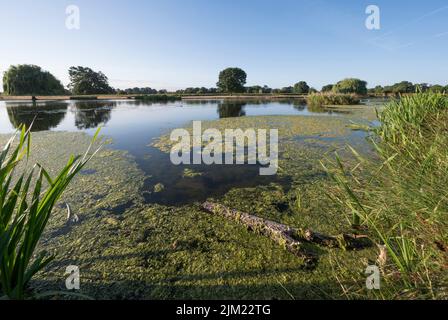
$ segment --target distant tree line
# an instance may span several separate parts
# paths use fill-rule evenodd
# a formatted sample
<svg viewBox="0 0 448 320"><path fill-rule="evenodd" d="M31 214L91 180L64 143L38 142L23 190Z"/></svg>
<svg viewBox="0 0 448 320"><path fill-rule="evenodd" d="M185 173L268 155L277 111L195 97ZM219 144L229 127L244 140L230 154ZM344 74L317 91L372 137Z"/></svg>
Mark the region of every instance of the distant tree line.
<svg viewBox="0 0 448 320"><path fill-rule="evenodd" d="M187 87L189 88L178 90L175 92L178 94L193 94L191 95L198 94L214 94L218 92L218 89L216 88L197 87L196 87Z"/></svg>
<svg viewBox="0 0 448 320"><path fill-rule="evenodd" d="M138 88L140 87L133 87L135 88L130 88L122 90L123 89L117 89L115 93L125 95L142 94L148 95L153 94L162 94L166 93L166 90L159 90L148 87Z"/></svg>
<svg viewBox="0 0 448 320"><path fill-rule="evenodd" d="M426 83L414 84L408 81L403 81L390 86L377 86L368 90L369 94L383 95L398 94L414 93L418 91L425 92L432 92L439 93L448 92L448 86L443 86L438 84L432 85Z"/></svg>
<svg viewBox="0 0 448 320"><path fill-rule="evenodd" d="M70 82L67 90L59 80L50 73L35 65L16 65L9 68L3 75L3 90L5 95L62 95L66 94L81 95L107 94L148 95L169 93L166 89L159 90L148 87L139 88L115 89L110 86L108 78L103 72L80 66L71 66L68 71ZM247 78L246 71L234 67L225 69L220 72L216 88L192 87L176 91L175 94L214 94L219 93L264 94L296 94L305 95L318 92L315 88L310 87L305 81L299 81L293 85L281 88L271 88L266 85L246 86ZM383 95L413 93L417 91L448 92L448 86L425 84L414 84L408 81L403 81L390 86L378 86L368 89L366 81L354 78L347 78L336 83L322 86L321 93L351 94L364 95L368 94Z"/></svg>

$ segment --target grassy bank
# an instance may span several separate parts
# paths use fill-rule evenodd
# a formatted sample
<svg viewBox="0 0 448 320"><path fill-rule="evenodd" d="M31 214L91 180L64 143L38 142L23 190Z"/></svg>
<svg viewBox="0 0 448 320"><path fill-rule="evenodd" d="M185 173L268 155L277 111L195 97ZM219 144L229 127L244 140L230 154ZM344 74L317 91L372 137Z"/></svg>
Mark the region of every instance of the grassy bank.
<svg viewBox="0 0 448 320"><path fill-rule="evenodd" d="M197 94L193 95L189 94L155 94L145 95L141 94L125 95L120 94L106 95L80 95L72 96L68 95L50 96L35 96L35 100L48 101L77 100L125 100L129 99L144 100L154 102L174 101L182 99L185 100L210 100L233 99L264 99L268 100L275 99L300 99L304 100L306 96L291 94L226 94L222 93L218 94ZM5 101L32 100L33 96L29 95L25 96L14 96L0 95L0 101Z"/></svg>
<svg viewBox="0 0 448 320"><path fill-rule="evenodd" d="M447 269L448 263L448 224L446 219L448 211L447 185L448 155L448 98L440 94L421 93L411 96L403 97L399 100L388 104L380 116L381 126L373 130L371 142L377 152L374 160L365 158L353 150L354 163L336 161L326 166L336 182L335 186L328 194L340 207L341 212L347 217L349 223L363 229L382 247L377 260L372 262L381 268L383 287L381 291L369 293L381 298L446 298L448 293ZM351 292L355 296L360 292Z"/></svg>

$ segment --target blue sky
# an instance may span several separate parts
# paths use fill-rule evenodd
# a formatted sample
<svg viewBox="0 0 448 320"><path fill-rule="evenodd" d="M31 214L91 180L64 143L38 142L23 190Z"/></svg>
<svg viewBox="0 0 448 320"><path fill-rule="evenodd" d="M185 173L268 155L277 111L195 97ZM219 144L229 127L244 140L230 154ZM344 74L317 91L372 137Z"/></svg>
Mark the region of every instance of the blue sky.
<svg viewBox="0 0 448 320"><path fill-rule="evenodd" d="M0 0L0 73L13 64L33 63L53 73L67 85L68 81L67 69L73 65L81 65L105 72L114 87L125 88L134 86L175 89L190 86L214 86L220 69L231 66L242 67L248 74L248 85L268 85L272 87L284 87L304 79L315 88L347 77L359 77L369 82L369 86L389 84L403 80L448 85L448 2L444 0L411 1L397 0L203 0L13 0ZM372 4L379 6L381 13L381 30L369 30L365 27L366 7ZM80 7L81 30L68 30L65 26L65 8L72 4Z"/></svg>

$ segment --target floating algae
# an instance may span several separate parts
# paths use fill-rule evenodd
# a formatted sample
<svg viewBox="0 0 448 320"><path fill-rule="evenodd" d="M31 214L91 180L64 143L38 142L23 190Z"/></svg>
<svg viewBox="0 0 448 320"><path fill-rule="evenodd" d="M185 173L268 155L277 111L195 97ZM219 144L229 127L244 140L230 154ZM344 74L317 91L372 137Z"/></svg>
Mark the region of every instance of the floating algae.
<svg viewBox="0 0 448 320"><path fill-rule="evenodd" d="M155 193L159 193L165 190L165 186L161 183L159 183L154 186L154 191Z"/></svg>
<svg viewBox="0 0 448 320"><path fill-rule="evenodd" d="M39 292L65 290L65 268L70 265L78 265L81 272L81 293L100 299L287 299L292 296L298 299L341 298L344 294L333 272L335 260L342 261L359 275L357 279L341 274L337 277L352 287L363 288L365 280L363 273L369 259L375 259L375 252L335 252L322 248L315 248L321 257L315 271L306 270L296 258L269 240L251 233L243 227L221 218L204 213L198 205L191 204L174 207L145 203L141 191L146 178L132 157L125 152L113 150L106 146L85 168L94 174L79 175L61 199L61 203L67 202L80 217L80 223L66 228L65 222L66 212L65 206L57 206L39 248L56 254L56 259L32 281L32 287ZM361 143L362 137L354 136L346 126L349 118L325 117L250 117L243 119L225 119L205 124L209 126L272 128L280 128L280 157L281 175L288 177L287 184L274 183L244 188L234 188L216 200L228 206L297 227L307 226L330 234L340 233L347 227L338 210L325 194L331 191L331 185L319 162L327 152L342 148L347 141ZM39 161L54 174L64 163L71 153L82 154L91 140L89 136L77 133L39 133L33 135L32 162ZM111 208L126 208L118 216ZM0 144L4 143L9 136L0 136ZM158 141L167 147L165 136Z"/></svg>
<svg viewBox="0 0 448 320"><path fill-rule="evenodd" d="M194 170L187 168L183 170L183 178L192 178L199 177L203 175L203 173L194 171Z"/></svg>
<svg viewBox="0 0 448 320"><path fill-rule="evenodd" d="M247 129L279 129L279 139L285 139L300 135L320 135L324 137L341 136L349 133L349 129L344 126L348 124L345 118L331 117L309 116L304 117L298 116L255 116L257 117L226 118L214 121L202 121L202 131L212 128L216 129L223 133L228 129L242 129L243 131ZM170 140L170 135L164 135L152 143L153 146L165 152L170 152L172 146L179 142ZM192 135L192 128L187 126L186 130ZM207 143L203 141L204 147Z"/></svg>

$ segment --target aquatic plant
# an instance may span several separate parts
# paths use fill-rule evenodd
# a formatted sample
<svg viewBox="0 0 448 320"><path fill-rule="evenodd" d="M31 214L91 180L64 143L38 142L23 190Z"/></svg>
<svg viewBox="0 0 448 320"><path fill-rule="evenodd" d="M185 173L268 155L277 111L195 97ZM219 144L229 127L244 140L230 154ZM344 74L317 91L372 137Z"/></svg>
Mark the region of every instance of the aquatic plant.
<svg viewBox="0 0 448 320"><path fill-rule="evenodd" d="M356 105L360 103L359 99L356 95L350 94L346 94L324 93L316 93L308 96L307 98L307 102L310 107L322 107L328 105Z"/></svg>
<svg viewBox="0 0 448 320"><path fill-rule="evenodd" d="M59 290L65 279L63 273L68 261L74 261L81 269L82 281L80 293L99 299L290 299L280 282L296 299L317 299L344 298L341 286L334 280L333 267L323 252L315 273L300 268L296 257L268 239L248 232L246 228L205 213L196 204L164 205L143 202L142 189L152 191L154 184L162 181L168 185L162 194L153 194L146 199L172 199L184 194L177 192L187 188L192 201L205 189L214 188L216 197L222 193L219 202L229 207L251 212L261 217L297 227L305 226L330 234L337 234L344 231L344 222L323 193L329 182L318 162L323 153L343 144L350 132L345 126L352 120L361 121L355 113L336 117L300 116L259 116L233 119L229 118L203 123L205 128L279 128L281 137L290 138L280 143L281 153L288 157L281 163L282 173L275 180L276 184L270 184L271 179L259 179L256 171L256 180L247 185L245 176L238 174L230 176L225 171L216 174L206 170L203 178L182 179L183 168L173 171L180 184L169 183L159 175L148 177L125 151L104 147L87 165L89 170L97 170L93 175L83 170L72 182L59 201L69 203L74 213L78 213L82 222L65 231L65 206L55 206L44 235L44 239L37 248L58 253L48 268L34 276L29 287L39 293ZM49 173L59 171L61 157L67 159L70 153L82 154L90 142L90 137L79 132L40 132L33 135L30 163L40 162ZM352 270L363 270L364 258L375 253L368 250L358 251L328 250L329 256L335 256ZM227 179L236 179L245 185L227 190ZM373 108L356 108L363 118L366 112L375 117ZM300 189L301 210L295 209L296 189ZM175 286L165 284L165 279L180 279ZM361 273L353 283L361 285L365 282ZM6 145L7 136L0 134L0 145ZM211 179L216 183L208 186L203 184ZM309 279L310 285L304 285L304 279ZM341 280L346 281L344 275L338 274ZM242 168L236 172L245 172L248 168ZM297 135L308 138L293 139ZM130 201L134 203L131 207L125 205Z"/></svg>
<svg viewBox="0 0 448 320"><path fill-rule="evenodd" d="M44 268L52 261L53 257L44 251L36 254L36 248L51 215L54 206L72 180L95 154L99 149L90 154L91 147L99 135L99 129L95 134L91 145L83 156L72 156L64 167L55 178L51 178L48 172L40 165L36 164L32 169L28 170L27 165L30 152L30 145L31 141L30 130L26 131L25 126L22 127L18 143L14 146L16 136L12 137L0 153L0 293L10 299L23 299L27 297L27 287L33 276ZM19 173L19 167L23 162L26 168Z"/></svg>
<svg viewBox="0 0 448 320"><path fill-rule="evenodd" d="M448 99L441 94L427 93L420 93L389 103L379 117L382 126L372 129L371 143L375 149L375 159L369 159L360 155L355 149L351 148L355 164L343 163L336 155L336 160L323 164L337 184L329 195L346 211L352 215L351 223L357 226L364 225L378 244L384 245L391 264L385 264L384 259L380 264L383 269L386 283L390 286L390 295L396 297L404 292L408 295L434 298L445 294L443 284L443 273L446 269L448 235L446 218L448 205L446 186L448 182L447 172L448 168L448 152L446 148L448 141Z"/></svg>

